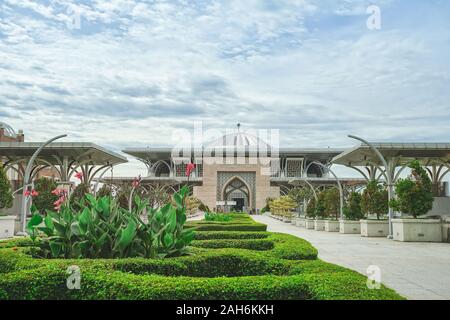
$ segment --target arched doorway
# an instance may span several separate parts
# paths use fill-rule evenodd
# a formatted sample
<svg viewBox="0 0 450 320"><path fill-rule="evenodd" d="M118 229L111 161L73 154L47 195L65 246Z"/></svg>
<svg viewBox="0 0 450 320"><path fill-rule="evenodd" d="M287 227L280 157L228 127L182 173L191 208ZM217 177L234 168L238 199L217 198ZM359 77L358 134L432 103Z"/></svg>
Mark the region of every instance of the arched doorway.
<svg viewBox="0 0 450 320"><path fill-rule="evenodd" d="M224 186L222 193L222 199L225 201L231 201L235 202L235 205L231 207L236 211L242 211L251 207L251 194L248 185L241 178L236 176L230 179Z"/></svg>

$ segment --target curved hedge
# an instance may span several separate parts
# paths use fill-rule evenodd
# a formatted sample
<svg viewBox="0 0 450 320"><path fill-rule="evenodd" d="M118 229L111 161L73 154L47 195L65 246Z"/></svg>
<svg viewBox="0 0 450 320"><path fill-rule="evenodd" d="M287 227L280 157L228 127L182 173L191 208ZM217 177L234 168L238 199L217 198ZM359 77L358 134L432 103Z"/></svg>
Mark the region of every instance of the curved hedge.
<svg viewBox="0 0 450 320"><path fill-rule="evenodd" d="M31 256L30 240L22 239L0 242L0 299L203 299L402 299L394 291L383 286L380 290L369 290L366 285L366 277L348 269L324 262L317 259L317 250L307 241L289 235L266 232L244 231L198 231L197 227L205 224L195 222L197 233L191 249L192 255L165 259L146 259L142 258L120 259L79 259L75 260L57 259L38 259ZM81 273L81 290L70 290L66 288L67 268L74 265L79 266ZM253 225L244 214L242 221L248 225ZM234 225L237 221L231 221L222 227Z"/></svg>

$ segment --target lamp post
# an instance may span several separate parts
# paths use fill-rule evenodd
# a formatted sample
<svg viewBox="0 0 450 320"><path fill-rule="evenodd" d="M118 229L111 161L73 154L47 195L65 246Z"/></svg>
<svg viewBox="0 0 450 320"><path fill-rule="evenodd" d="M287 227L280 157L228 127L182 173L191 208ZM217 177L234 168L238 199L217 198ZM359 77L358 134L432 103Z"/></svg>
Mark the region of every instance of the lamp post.
<svg viewBox="0 0 450 320"><path fill-rule="evenodd" d="M393 209L389 205L393 197L393 183L388 164L386 160L379 150L372 144L369 142L359 137L352 135L348 135L348 137L359 141L365 144L371 148L375 153L378 157L382 163L385 169L385 175L387 180L388 192L388 204L389 212L388 216L389 220L389 233L388 237L389 239L393 239L393 229L392 225L393 213Z"/></svg>
<svg viewBox="0 0 450 320"><path fill-rule="evenodd" d="M27 191L27 190L31 183L31 172L34 162L42 150L48 145L56 140L67 137L67 135L59 135L49 140L41 145L35 152L30 159L25 170L24 176L23 189L22 187L23 192ZM23 195L22 197L21 208L21 232L18 233L18 235L26 235L26 219L28 208L27 204L28 200L29 200L27 196ZM30 196L30 202L32 201Z"/></svg>

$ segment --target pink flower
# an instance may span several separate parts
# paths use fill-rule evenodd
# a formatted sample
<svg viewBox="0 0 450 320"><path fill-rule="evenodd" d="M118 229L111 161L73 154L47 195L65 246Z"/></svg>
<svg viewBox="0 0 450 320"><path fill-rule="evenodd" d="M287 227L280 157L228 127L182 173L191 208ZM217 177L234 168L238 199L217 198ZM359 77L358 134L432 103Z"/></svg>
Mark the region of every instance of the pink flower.
<svg viewBox="0 0 450 320"><path fill-rule="evenodd" d="M84 179L83 178L83 173L82 172L78 172L75 174L75 178L79 179L80 180Z"/></svg>
<svg viewBox="0 0 450 320"><path fill-rule="evenodd" d="M28 196L35 197L36 197L40 194L35 190L34 189L30 191L30 190L25 191L24 194L25 197L30 197Z"/></svg>
<svg viewBox="0 0 450 320"><path fill-rule="evenodd" d="M186 176L188 176L188 178L191 174L194 169L195 171L196 165L197 164L192 163L190 163L186 165Z"/></svg>
<svg viewBox="0 0 450 320"><path fill-rule="evenodd" d="M53 195L59 196L62 190L58 189L56 189L51 192Z"/></svg>
<svg viewBox="0 0 450 320"><path fill-rule="evenodd" d="M133 180L132 184L133 188L135 188L139 187L142 179L140 175L138 177Z"/></svg>

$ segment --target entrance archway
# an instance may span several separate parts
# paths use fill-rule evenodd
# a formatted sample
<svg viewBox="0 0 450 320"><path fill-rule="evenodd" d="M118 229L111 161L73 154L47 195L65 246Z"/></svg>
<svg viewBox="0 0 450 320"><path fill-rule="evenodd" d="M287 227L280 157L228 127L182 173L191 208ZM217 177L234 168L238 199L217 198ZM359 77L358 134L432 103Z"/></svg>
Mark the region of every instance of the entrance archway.
<svg viewBox="0 0 450 320"><path fill-rule="evenodd" d="M224 186L222 192L222 200L227 201L234 201L236 204L231 208L237 211L242 211L246 208L250 209L252 201L250 189L246 182L239 177L235 176L228 181Z"/></svg>

